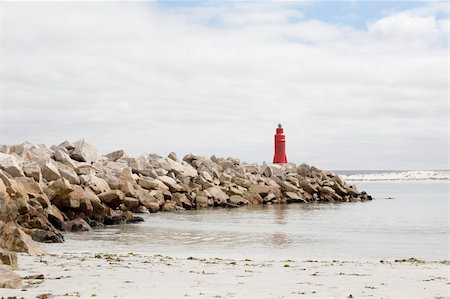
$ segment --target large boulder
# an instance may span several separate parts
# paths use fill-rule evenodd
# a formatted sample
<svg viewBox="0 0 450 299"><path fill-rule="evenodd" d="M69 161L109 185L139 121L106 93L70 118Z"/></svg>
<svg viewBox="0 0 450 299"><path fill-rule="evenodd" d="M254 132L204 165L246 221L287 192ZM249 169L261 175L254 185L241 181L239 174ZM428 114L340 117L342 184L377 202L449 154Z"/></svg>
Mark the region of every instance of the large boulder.
<svg viewBox="0 0 450 299"><path fill-rule="evenodd" d="M65 152L62 150L56 150L53 155L53 159L73 169L77 169L77 165L75 161L70 158L69 154Z"/></svg>
<svg viewBox="0 0 450 299"><path fill-rule="evenodd" d="M244 205L248 204L248 200L239 195L234 195L230 196L230 203L233 205L238 205L236 206Z"/></svg>
<svg viewBox="0 0 450 299"><path fill-rule="evenodd" d="M28 235L22 230L20 226L13 222L6 222L0 221L0 247L4 248L11 251L20 252L25 252L31 255L41 255L45 254L45 251L39 247L39 245Z"/></svg>
<svg viewBox="0 0 450 299"><path fill-rule="evenodd" d="M304 163L297 167L297 172L300 176L304 178L308 176L310 172L311 167L308 165Z"/></svg>
<svg viewBox="0 0 450 299"><path fill-rule="evenodd" d="M98 195L101 201L111 208L114 209L118 207L124 200L125 199L125 195L122 191L118 190L113 190L105 192L104 192Z"/></svg>
<svg viewBox="0 0 450 299"><path fill-rule="evenodd" d="M140 203L139 199L134 198L130 197L125 197L124 201L123 202L125 206L128 210L134 211L139 205Z"/></svg>
<svg viewBox="0 0 450 299"><path fill-rule="evenodd" d="M161 209L161 210L166 212L175 210L176 208L176 203L173 201L168 201L164 203Z"/></svg>
<svg viewBox="0 0 450 299"><path fill-rule="evenodd" d="M62 228L64 221L65 220L63 215L58 208L54 205L50 205L44 209L47 218L54 227L58 229L62 229Z"/></svg>
<svg viewBox="0 0 450 299"><path fill-rule="evenodd" d="M175 201L177 205L186 209L190 209L192 208L192 204L191 202L186 195L187 194L181 193L174 193L173 196L173 201Z"/></svg>
<svg viewBox="0 0 450 299"><path fill-rule="evenodd" d="M170 158L166 159L168 165L168 169L165 170L171 171L179 175L187 177L196 177L198 174L195 168L190 165L184 161L180 162L174 160Z"/></svg>
<svg viewBox="0 0 450 299"><path fill-rule="evenodd" d="M248 190L251 192L259 194L261 197L265 197L266 195L270 193L271 189L269 186L267 186L259 184L254 184L250 186Z"/></svg>
<svg viewBox="0 0 450 299"><path fill-rule="evenodd" d="M213 198L215 204L220 205L226 204L229 198L229 196L218 186L213 186L203 191L206 193L211 197Z"/></svg>
<svg viewBox="0 0 450 299"><path fill-rule="evenodd" d="M337 194L334 189L328 186L323 186L325 187L319 187L319 197L321 200L325 200L330 202L337 201L342 201L342 197Z"/></svg>
<svg viewBox="0 0 450 299"><path fill-rule="evenodd" d="M15 221L17 218L19 214L18 209L14 200L4 191L0 191L0 221ZM1 189L3 183L0 179L0 187Z"/></svg>
<svg viewBox="0 0 450 299"><path fill-rule="evenodd" d="M338 195L342 196L346 196L348 193L346 189L341 186L338 182L333 182L333 184L331 186L335 191Z"/></svg>
<svg viewBox="0 0 450 299"><path fill-rule="evenodd" d="M41 169L42 177L46 179L48 181L53 181L58 179L61 178L61 174L59 172L58 167L56 163L56 161L48 159L50 160L42 161L39 165Z"/></svg>
<svg viewBox="0 0 450 299"><path fill-rule="evenodd" d="M152 213L158 212L160 209L160 205L158 201L154 198L146 197L140 197L139 200L141 205L145 207Z"/></svg>
<svg viewBox="0 0 450 299"><path fill-rule="evenodd" d="M80 184L80 180L77 174L74 170L74 169L66 165L59 162L55 162L59 173L60 173L61 177L66 179L72 184Z"/></svg>
<svg viewBox="0 0 450 299"><path fill-rule="evenodd" d="M120 189L125 195L125 196L137 198L138 197L138 193L134 186L134 180L133 182L127 181L120 181Z"/></svg>
<svg viewBox="0 0 450 299"><path fill-rule="evenodd" d="M263 203L263 198L257 193L249 191L246 191L242 196L243 198L247 200L249 204L259 204Z"/></svg>
<svg viewBox="0 0 450 299"><path fill-rule="evenodd" d="M94 146L87 142L86 140L82 139L83 140L76 141L74 144L74 148L71 152L70 157L74 160L81 162L86 162L91 163L97 160L97 152Z"/></svg>
<svg viewBox="0 0 450 299"><path fill-rule="evenodd" d="M38 164L34 161L29 161L24 163L23 168L24 174L28 177L32 178L38 182L40 182L42 178L41 169Z"/></svg>
<svg viewBox="0 0 450 299"><path fill-rule="evenodd" d="M137 182L141 187L146 189L149 190L161 190L159 191L169 190L169 187L160 180L147 177L138 179Z"/></svg>
<svg viewBox="0 0 450 299"><path fill-rule="evenodd" d="M196 207L199 208L206 208L213 205L214 204L213 200L208 197L208 193L207 195L204 191L201 191L196 194L194 200L195 198Z"/></svg>
<svg viewBox="0 0 450 299"><path fill-rule="evenodd" d="M136 158L124 157L123 157L119 160L123 160L126 161L128 166L130 167L132 172L135 173L142 174L148 176L152 175L154 172L154 170L152 166L148 160L146 156L142 155Z"/></svg>
<svg viewBox="0 0 450 299"><path fill-rule="evenodd" d="M160 176L158 179L164 183L169 189L170 192L179 192L183 190L183 187L177 183L174 179L168 176Z"/></svg>
<svg viewBox="0 0 450 299"><path fill-rule="evenodd" d="M75 218L77 219L70 220L65 222L63 226L63 229L66 231L72 232L85 231L91 231L92 229L90 226L84 219L80 218Z"/></svg>
<svg viewBox="0 0 450 299"><path fill-rule="evenodd" d="M119 159L124 156L124 151L122 150L119 150L115 151L105 155L106 158L110 161L114 161L114 162L118 160Z"/></svg>
<svg viewBox="0 0 450 299"><path fill-rule="evenodd" d="M288 191L284 193L287 198L288 198L288 202L306 202L306 201L299 193L295 192Z"/></svg>
<svg viewBox="0 0 450 299"><path fill-rule="evenodd" d="M17 274L13 271L7 267L5 266L0 265L0 288L3 288L16 289L20 288L22 284L22 280L21 276ZM14 298L12 297L7 297L10 298Z"/></svg>
<svg viewBox="0 0 450 299"><path fill-rule="evenodd" d="M87 194L93 209L93 214L97 217L103 217L109 215L111 211L111 209L101 201L99 197L90 189L89 188L85 188L84 190Z"/></svg>
<svg viewBox="0 0 450 299"><path fill-rule="evenodd" d="M0 264L8 265L9 266L13 269L17 269L18 267L17 258L17 254L14 252L8 251L0 248Z"/></svg>
<svg viewBox="0 0 450 299"><path fill-rule="evenodd" d="M300 181L300 185L302 189L312 195L313 194L318 192L317 186L315 184L311 184L308 180L304 179Z"/></svg>
<svg viewBox="0 0 450 299"><path fill-rule="evenodd" d="M26 190L24 185L14 179L10 179L3 177L4 178L3 182L6 187L5 192L7 194L13 199L24 198L22 199L28 200L29 196L27 190ZM0 177L2 177L1 173L1 169L0 172Z"/></svg>
<svg viewBox="0 0 450 299"><path fill-rule="evenodd" d="M58 179L48 186L47 190L47 194L48 194L52 204L53 204L60 209L67 209L65 208L74 209L78 209L80 206L80 202L78 198L69 197L69 194L74 191L74 187L78 185L73 186L65 179Z"/></svg>
<svg viewBox="0 0 450 299"><path fill-rule="evenodd" d="M89 216L93 214L93 209L91 201L95 199L95 195L88 192L79 185L73 185L73 191L64 196L53 199L52 203L60 209L64 210L65 209L79 210Z"/></svg>
<svg viewBox="0 0 450 299"><path fill-rule="evenodd" d="M99 194L104 192L111 191L111 188L106 180L98 177L93 174L88 174L90 175L82 175L80 176L81 182L84 186L88 187L92 190L93 190L95 194Z"/></svg>
<svg viewBox="0 0 450 299"><path fill-rule="evenodd" d="M14 177L18 177L25 176L25 175L22 168L23 166L22 161L17 158L16 156L2 153L0 153L0 168L9 174Z"/></svg>
<svg viewBox="0 0 450 299"><path fill-rule="evenodd" d="M61 233L57 230L53 230L36 228L37 229L32 229L27 232L31 236L34 241L42 243L60 243L64 242L64 239Z"/></svg>
<svg viewBox="0 0 450 299"><path fill-rule="evenodd" d="M73 186L74 190L68 194L64 196L59 197L55 197L52 202L56 207L64 211L71 210L78 210L83 212L89 216L93 213L93 209L92 204L90 200L90 197L84 190L81 186L77 185Z"/></svg>
<svg viewBox="0 0 450 299"><path fill-rule="evenodd" d="M58 145L63 148L64 148L68 151L72 150L76 147L75 146L72 142L65 140L67 141L65 141Z"/></svg>
<svg viewBox="0 0 450 299"><path fill-rule="evenodd" d="M44 193L42 186L38 183L32 178L26 177L18 177L14 179L17 183L21 184L27 194L32 197L35 198Z"/></svg>

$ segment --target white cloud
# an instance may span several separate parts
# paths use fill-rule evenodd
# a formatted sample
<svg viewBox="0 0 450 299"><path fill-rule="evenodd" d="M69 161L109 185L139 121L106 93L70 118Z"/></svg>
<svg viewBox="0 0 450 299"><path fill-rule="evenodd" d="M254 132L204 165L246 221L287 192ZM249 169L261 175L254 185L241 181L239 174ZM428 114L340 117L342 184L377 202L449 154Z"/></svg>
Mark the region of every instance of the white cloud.
<svg viewBox="0 0 450 299"><path fill-rule="evenodd" d="M329 168L447 168L448 108L448 48L438 41L444 40L445 22L435 17L436 9L396 12L369 24L367 31L305 18L289 3L236 3L172 9L163 9L148 3L2 3L1 7L0 50L0 143L32 142L58 143L65 139L88 138L104 152L121 147L136 154L144 151L164 154L174 150L181 155L191 151L209 155L237 156L247 161L271 160L274 128L280 120L286 127L289 160L299 163L306 161ZM219 24L209 22L212 16Z"/></svg>

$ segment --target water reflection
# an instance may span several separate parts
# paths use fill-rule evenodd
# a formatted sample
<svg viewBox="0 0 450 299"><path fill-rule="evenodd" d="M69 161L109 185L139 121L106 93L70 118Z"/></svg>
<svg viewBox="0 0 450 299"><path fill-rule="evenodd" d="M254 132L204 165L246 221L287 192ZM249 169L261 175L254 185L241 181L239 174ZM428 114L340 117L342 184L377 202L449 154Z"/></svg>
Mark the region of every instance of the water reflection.
<svg viewBox="0 0 450 299"><path fill-rule="evenodd" d="M286 234L281 232L277 232L272 235L271 242L274 245L278 247L289 247L292 243L293 242L292 239L288 238Z"/></svg>
<svg viewBox="0 0 450 299"><path fill-rule="evenodd" d="M287 212L287 205L277 205L275 208L275 223L284 225L287 224L286 218Z"/></svg>

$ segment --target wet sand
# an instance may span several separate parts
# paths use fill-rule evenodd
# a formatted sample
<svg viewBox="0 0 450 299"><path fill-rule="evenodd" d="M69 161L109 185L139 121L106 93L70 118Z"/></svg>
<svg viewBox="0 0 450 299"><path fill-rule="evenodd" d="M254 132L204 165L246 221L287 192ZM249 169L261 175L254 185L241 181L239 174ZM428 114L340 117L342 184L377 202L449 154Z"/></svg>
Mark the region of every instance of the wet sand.
<svg viewBox="0 0 450 299"><path fill-rule="evenodd" d="M309 298L314 297L359 298L363 297L384 298L449 298L450 294L449 273L450 261L430 261L424 262L417 260L398 262L392 260L386 261L353 261L277 260L271 261L253 260L250 252L247 259L239 260L215 258L181 257L174 257L162 255L120 254L92 253L84 252L76 254L71 253L53 254L41 257L35 257L24 255L19 256L19 269L17 273L24 277L23 290L14 290L0 289L0 296L14 296L28 298L68 298L72 297L87 298L267 298Z"/></svg>

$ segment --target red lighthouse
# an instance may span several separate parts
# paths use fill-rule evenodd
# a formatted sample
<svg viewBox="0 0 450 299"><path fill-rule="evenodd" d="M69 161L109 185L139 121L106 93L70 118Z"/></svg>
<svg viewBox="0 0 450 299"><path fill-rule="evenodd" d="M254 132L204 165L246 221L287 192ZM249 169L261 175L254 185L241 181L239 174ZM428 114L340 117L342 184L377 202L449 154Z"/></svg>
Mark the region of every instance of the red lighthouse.
<svg viewBox="0 0 450 299"><path fill-rule="evenodd" d="M281 164L285 164L287 163L286 152L285 138L284 131L281 124L282 123L278 124L278 128L276 130L276 134L274 135L275 151L273 161L273 163Z"/></svg>

